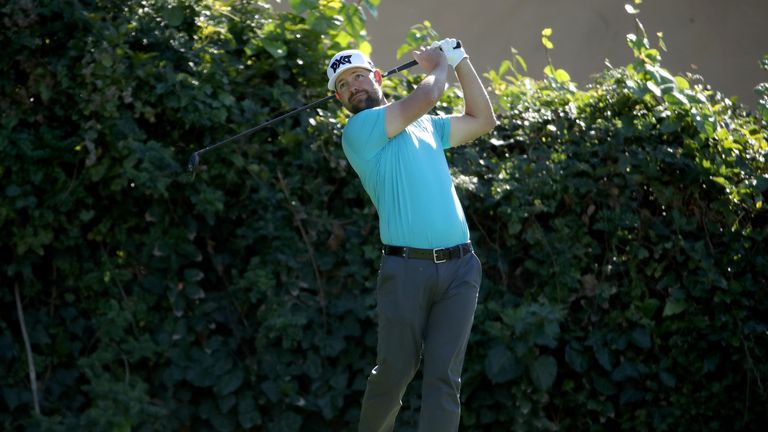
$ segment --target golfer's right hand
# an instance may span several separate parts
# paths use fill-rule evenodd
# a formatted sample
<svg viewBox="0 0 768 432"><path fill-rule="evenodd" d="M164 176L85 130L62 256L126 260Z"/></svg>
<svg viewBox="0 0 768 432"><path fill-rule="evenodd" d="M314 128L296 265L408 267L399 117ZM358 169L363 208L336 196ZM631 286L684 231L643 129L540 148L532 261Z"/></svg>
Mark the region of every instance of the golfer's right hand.
<svg viewBox="0 0 768 432"><path fill-rule="evenodd" d="M445 54L441 51L439 47L429 47L419 51L414 51L413 54L414 59L423 67L425 71L430 72L442 62L447 62Z"/></svg>

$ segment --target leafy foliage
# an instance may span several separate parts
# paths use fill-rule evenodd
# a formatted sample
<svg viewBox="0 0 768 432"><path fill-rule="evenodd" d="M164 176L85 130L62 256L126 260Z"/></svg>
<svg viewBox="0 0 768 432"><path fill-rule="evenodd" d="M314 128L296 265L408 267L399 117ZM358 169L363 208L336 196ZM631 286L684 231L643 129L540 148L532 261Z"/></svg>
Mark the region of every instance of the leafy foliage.
<svg viewBox="0 0 768 432"><path fill-rule="evenodd" d="M758 109L762 117L764 122L768 122L768 82L762 83L755 88L755 92L760 96L758 103ZM768 71L768 55L765 55L761 61L760 65L763 70Z"/></svg>
<svg viewBox="0 0 768 432"><path fill-rule="evenodd" d="M334 104L317 109L204 156L194 179L182 167L191 152L323 95L326 53L352 46L367 50L363 7L374 13L380 1L291 0L292 13L276 14L264 2L143 1L95 2L13 2L0 8L4 54L0 59L0 153L0 229L5 287L18 285L40 390L41 417L33 414L23 336L16 313L0 315L0 426L5 430L212 430L317 431L353 429L375 346L373 283L378 262L377 217L338 144L344 114ZM491 137L449 154L485 274L464 374L462 430L678 430L755 430L765 422L768 321L765 191L768 183L765 105L757 118L706 86L700 77L674 77L660 65L663 45L653 48L640 22L628 41L637 61L623 68L610 67L583 91L550 61L541 81L528 77L525 62L518 54L485 77L497 96L500 124ZM412 384L399 423L406 428L417 422L418 382ZM427 21L409 33L403 52L437 37ZM414 86L417 75L388 81L386 90L398 96ZM439 113L460 110L460 96L454 89L438 105ZM4 311L15 310L13 289L0 291Z"/></svg>
<svg viewBox="0 0 768 432"><path fill-rule="evenodd" d="M518 430L635 430L718 429L755 430L765 421L766 369L761 364L766 355L766 223L764 195L768 182L768 133L763 120L750 116L695 77L674 77L660 65L660 49L651 46L643 26L637 20L637 32L626 37L636 61L625 68L609 68L584 90L553 72L551 61L541 82L517 73L516 62L509 61L487 75L504 114L492 140L498 147L478 146L455 157L470 219L476 229L475 242L482 245L489 282L478 309L472 357L485 356L485 364L473 363L465 378L471 387L464 397L472 407L464 422L480 431L514 427Z"/></svg>
<svg viewBox="0 0 768 432"><path fill-rule="evenodd" d="M357 302L358 290L366 286L377 251L367 239L374 221L335 142L339 138L331 112L316 111L218 153L206 154L195 180L182 169L187 154L320 95L312 89L325 89L321 71L326 50L338 50L351 41L362 43L363 12L354 3L297 1L296 8L314 8L312 14L275 14L261 2L51 2L40 6L19 2L3 7L3 45L8 47L2 61L3 126L2 133L2 227L5 277L20 284L42 395L42 418L28 417L30 398L18 321L8 313L2 317L2 429L87 430L165 430L193 428L294 430L300 423L333 425L345 421L342 408L358 398L368 363L361 322L369 322L368 303ZM12 293L2 292L2 304L12 304Z"/></svg>

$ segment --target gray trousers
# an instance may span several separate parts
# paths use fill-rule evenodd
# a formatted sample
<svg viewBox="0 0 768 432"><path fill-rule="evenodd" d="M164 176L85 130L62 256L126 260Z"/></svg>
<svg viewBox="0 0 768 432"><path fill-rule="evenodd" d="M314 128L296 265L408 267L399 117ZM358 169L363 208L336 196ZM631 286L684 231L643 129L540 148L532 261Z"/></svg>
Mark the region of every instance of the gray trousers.
<svg viewBox="0 0 768 432"><path fill-rule="evenodd" d="M436 264L427 260L405 258L394 256L383 256L377 284L378 339L376 365L369 376L363 400L359 425L359 432L392 431L407 386L417 371L423 353L423 368L422 403L419 424L419 432L448 432L458 430L460 414L460 398L461 372L474 315L482 274L480 261L473 252L461 258Z"/></svg>

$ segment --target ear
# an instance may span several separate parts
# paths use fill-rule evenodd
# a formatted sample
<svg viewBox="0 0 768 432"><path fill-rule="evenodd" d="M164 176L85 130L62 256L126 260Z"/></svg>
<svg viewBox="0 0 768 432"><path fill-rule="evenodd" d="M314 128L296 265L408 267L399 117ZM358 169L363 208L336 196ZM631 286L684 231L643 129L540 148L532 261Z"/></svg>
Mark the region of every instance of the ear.
<svg viewBox="0 0 768 432"><path fill-rule="evenodd" d="M335 93L336 99L341 101L341 96L339 92L337 91L335 91Z"/></svg>
<svg viewBox="0 0 768 432"><path fill-rule="evenodd" d="M374 77L376 82L380 87L382 84L383 78L382 74L380 70L376 69L374 72Z"/></svg>

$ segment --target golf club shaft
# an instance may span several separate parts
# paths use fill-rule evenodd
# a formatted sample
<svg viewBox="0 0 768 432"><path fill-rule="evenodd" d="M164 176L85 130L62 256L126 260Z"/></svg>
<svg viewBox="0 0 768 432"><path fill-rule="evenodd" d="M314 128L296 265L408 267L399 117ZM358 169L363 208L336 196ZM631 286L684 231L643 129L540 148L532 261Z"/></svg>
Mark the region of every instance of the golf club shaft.
<svg viewBox="0 0 768 432"><path fill-rule="evenodd" d="M249 135L261 129L269 126L277 122L290 117L302 111L313 108L335 98L335 95L329 95L321 99L295 109L285 114L278 116L254 127L239 133L233 136L197 151L190 156L188 163L188 168L191 172L198 165L200 155L219 147L224 144ZM394 74L410 69L418 64L417 60L413 60L386 72L382 77L388 77ZM461 47L460 41L457 41L455 48Z"/></svg>
<svg viewBox="0 0 768 432"><path fill-rule="evenodd" d="M388 71L381 76L384 78L389 77L389 76L411 68L417 65L419 63L415 60L413 60L407 63L406 63Z"/></svg>
<svg viewBox="0 0 768 432"><path fill-rule="evenodd" d="M295 109L292 111L269 120L259 125L239 133L236 135L200 150L194 153L197 155L207 152L236 139L244 137L284 119L288 118L304 110L310 109L335 98L335 95L329 95L319 100Z"/></svg>

